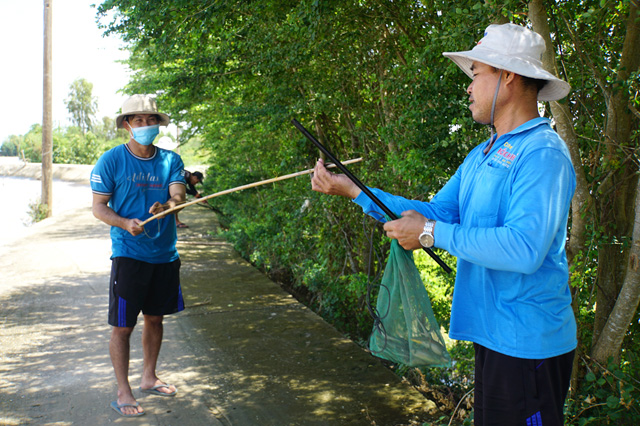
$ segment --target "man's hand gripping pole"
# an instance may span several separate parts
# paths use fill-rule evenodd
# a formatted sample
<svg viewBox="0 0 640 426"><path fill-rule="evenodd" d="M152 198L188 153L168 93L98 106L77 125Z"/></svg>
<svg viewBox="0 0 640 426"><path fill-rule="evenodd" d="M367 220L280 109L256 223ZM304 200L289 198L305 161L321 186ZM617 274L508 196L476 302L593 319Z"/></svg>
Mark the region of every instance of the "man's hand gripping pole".
<svg viewBox="0 0 640 426"><path fill-rule="evenodd" d="M322 152L326 155L328 159L332 162L352 181L379 207L393 220L399 219L396 214L395 214L385 205L355 176L329 151L295 119L292 119L292 124ZM436 254L429 248L424 248L422 249L448 273L452 272L451 268Z"/></svg>

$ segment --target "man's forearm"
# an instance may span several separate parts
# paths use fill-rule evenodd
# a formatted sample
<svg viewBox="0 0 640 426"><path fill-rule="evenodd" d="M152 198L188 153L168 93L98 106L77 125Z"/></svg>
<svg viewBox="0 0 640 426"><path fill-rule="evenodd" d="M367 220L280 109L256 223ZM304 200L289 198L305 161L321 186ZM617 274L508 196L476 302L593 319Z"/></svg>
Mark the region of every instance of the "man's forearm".
<svg viewBox="0 0 640 426"><path fill-rule="evenodd" d="M175 194L164 204L163 205L164 209L167 210L173 208L177 206L185 203L186 199L185 195L179 194Z"/></svg>
<svg viewBox="0 0 640 426"><path fill-rule="evenodd" d="M149 210L149 214L155 215L160 214L168 210L185 203L186 196L185 195L184 190L180 191L177 191L171 194L171 198L164 203L157 202L153 204ZM166 214L173 214L177 213L182 209L177 209L171 212Z"/></svg>
<svg viewBox="0 0 640 426"><path fill-rule="evenodd" d="M111 226L120 227L118 228L126 229L126 222L128 219L124 218L116 213L112 208L107 205L103 204L97 204L93 206L93 213L96 218Z"/></svg>

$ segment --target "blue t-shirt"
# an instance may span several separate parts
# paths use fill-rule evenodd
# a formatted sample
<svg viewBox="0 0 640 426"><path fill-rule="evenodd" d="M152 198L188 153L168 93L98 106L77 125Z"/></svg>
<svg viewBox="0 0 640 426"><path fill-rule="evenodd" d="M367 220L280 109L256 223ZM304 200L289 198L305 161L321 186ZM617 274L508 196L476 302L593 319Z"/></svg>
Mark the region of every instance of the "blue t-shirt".
<svg viewBox="0 0 640 426"><path fill-rule="evenodd" d="M147 212L155 202L165 203L170 198L169 187L174 184L185 184L183 163L180 156L174 152L155 147L155 154L149 158L139 157L133 154L127 144L122 144L104 153L99 159L92 171L90 180L93 193L110 196L109 205L119 216L130 219L135 218L143 220L153 216ZM129 232L118 227L111 227L112 257L127 257L154 264L171 262L179 258L176 248L177 235L174 215L169 215L159 220L154 220L144 226L145 232L137 236L132 236Z"/></svg>
<svg viewBox="0 0 640 426"><path fill-rule="evenodd" d="M457 273L453 297L450 328L450 338L471 341L503 354L519 358L542 359L567 353L577 346L575 317L572 310L565 245L568 215L576 184L574 171L566 145L544 118L536 118L499 137L487 156L483 153L488 141L472 150L455 174L430 202L409 200L373 189L373 193L396 214L412 209L437 222L434 233L436 247L444 249L458 257ZM381 210L362 192L355 200L365 212Z"/></svg>

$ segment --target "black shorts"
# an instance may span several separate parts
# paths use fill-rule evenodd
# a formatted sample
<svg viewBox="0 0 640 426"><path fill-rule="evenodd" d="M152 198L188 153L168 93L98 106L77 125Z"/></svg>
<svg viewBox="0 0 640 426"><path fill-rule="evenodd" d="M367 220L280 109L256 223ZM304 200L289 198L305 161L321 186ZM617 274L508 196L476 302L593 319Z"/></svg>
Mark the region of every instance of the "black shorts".
<svg viewBox="0 0 640 426"><path fill-rule="evenodd" d="M184 310L184 304L179 277L181 263L179 259L169 263L153 264L125 257L117 257L112 259L112 263L110 283L109 312L108 321L110 325L118 327L135 327L138 315L141 311L146 315L164 316Z"/></svg>
<svg viewBox="0 0 640 426"><path fill-rule="evenodd" d="M474 424L480 426L562 426L564 401L568 392L575 351L547 359L525 359L511 357L491 350L475 343L475 379Z"/></svg>

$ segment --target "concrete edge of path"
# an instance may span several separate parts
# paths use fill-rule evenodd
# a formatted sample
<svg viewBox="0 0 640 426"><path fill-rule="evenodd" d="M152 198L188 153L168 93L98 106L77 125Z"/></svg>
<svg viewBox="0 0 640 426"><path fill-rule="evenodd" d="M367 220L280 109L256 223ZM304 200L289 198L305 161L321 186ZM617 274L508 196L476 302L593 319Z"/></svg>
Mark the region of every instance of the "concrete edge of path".
<svg viewBox="0 0 640 426"><path fill-rule="evenodd" d="M13 177L21 177L41 180L42 176L42 165L39 163L29 163L21 160L17 157L0 157L0 176ZM90 179L90 173L94 165L80 165L58 164L53 164L53 178L65 181L72 182L83 183L88 184Z"/></svg>

